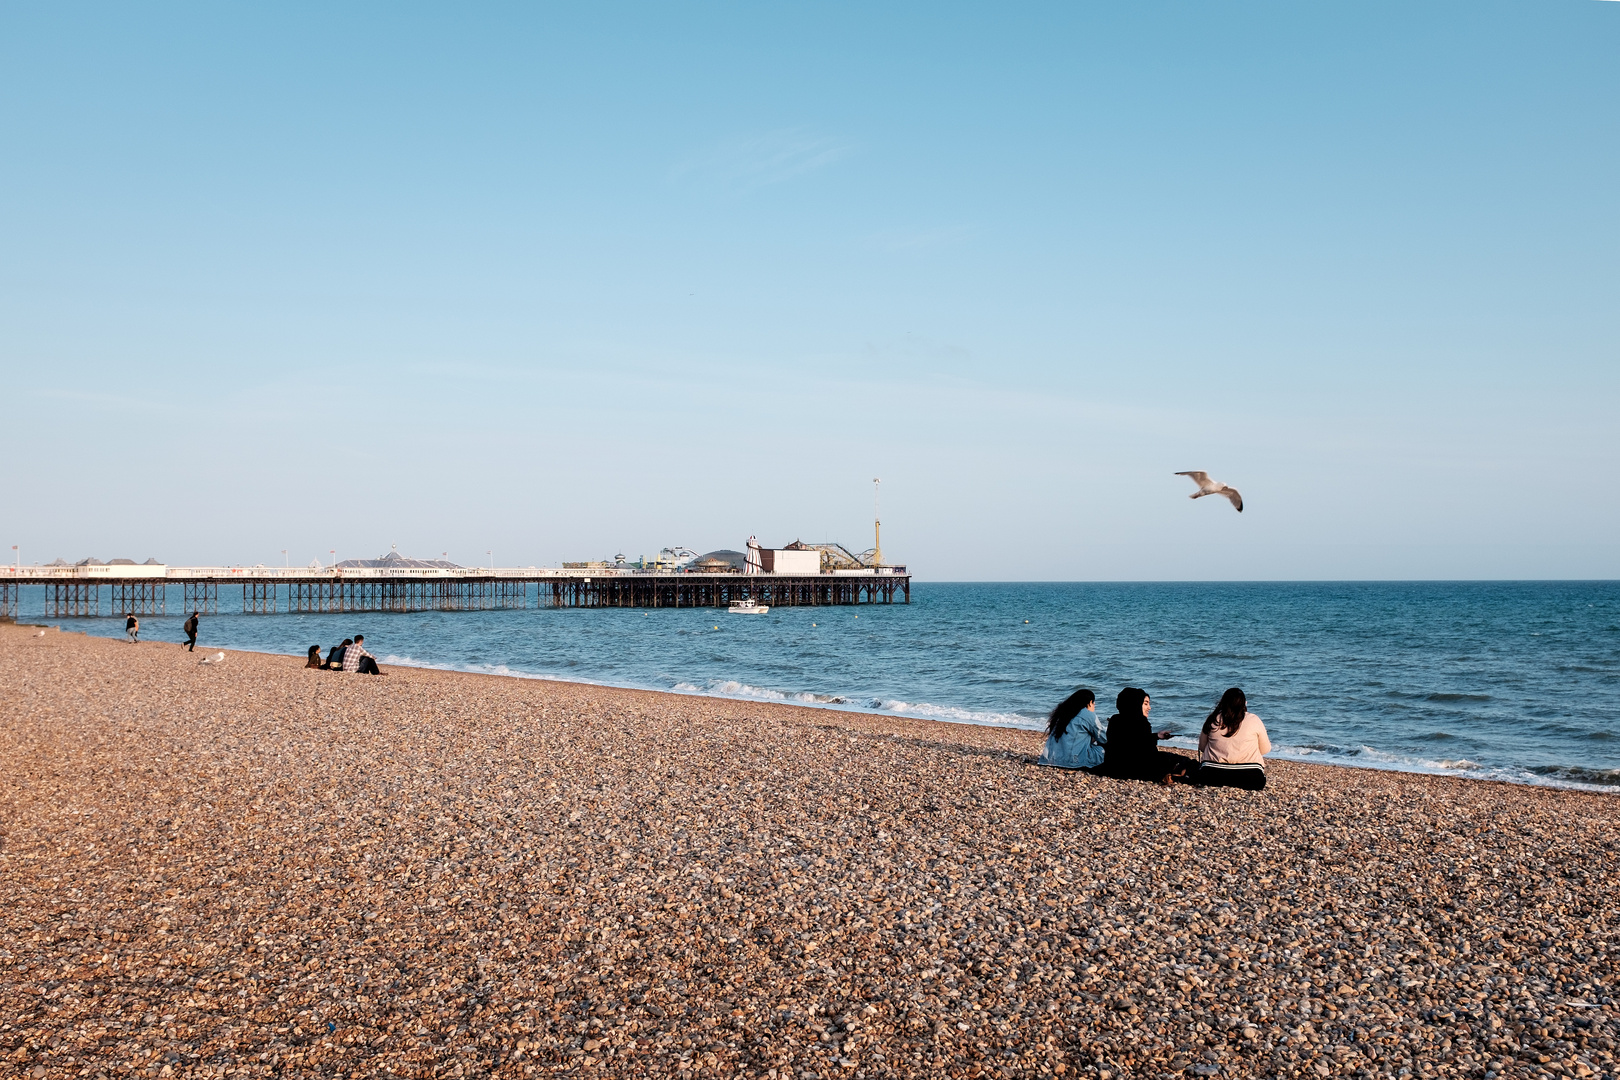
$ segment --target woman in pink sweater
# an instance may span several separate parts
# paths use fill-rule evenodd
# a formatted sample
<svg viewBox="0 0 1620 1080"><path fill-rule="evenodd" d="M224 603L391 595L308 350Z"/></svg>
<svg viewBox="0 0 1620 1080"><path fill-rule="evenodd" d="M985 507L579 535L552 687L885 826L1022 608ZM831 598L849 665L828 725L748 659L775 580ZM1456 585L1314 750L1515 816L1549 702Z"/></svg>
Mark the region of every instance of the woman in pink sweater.
<svg viewBox="0 0 1620 1080"><path fill-rule="evenodd" d="M1248 711L1245 693L1239 688L1234 687L1227 690L1204 723L1198 744L1200 764L1194 778L1196 783L1209 786L1228 786L1258 791L1265 787L1264 755L1271 750L1271 744L1261 718Z"/></svg>

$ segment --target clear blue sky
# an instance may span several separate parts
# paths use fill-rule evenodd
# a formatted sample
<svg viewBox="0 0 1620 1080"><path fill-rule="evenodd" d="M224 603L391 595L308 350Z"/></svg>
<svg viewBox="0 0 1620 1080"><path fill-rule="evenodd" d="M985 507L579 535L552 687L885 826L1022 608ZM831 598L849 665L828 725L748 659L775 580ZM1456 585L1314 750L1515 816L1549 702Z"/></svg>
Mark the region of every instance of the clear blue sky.
<svg viewBox="0 0 1620 1080"><path fill-rule="evenodd" d="M1620 577L1620 62L1620 4L1594 1L1358 3L487 6L8 4L0 7L0 544L21 543L23 562L92 556L249 563L404 552L510 565L803 538L870 546L872 476L883 477L884 552L928 579ZM1180 469L1204 469L1244 490L1247 512L1188 494Z"/></svg>

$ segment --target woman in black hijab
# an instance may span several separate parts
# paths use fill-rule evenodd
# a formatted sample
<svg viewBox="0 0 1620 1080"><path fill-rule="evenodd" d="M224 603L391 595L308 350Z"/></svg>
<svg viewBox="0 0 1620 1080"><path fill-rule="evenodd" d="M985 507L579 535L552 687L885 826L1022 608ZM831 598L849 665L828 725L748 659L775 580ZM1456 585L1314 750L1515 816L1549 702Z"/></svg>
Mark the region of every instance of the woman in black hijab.
<svg viewBox="0 0 1620 1080"><path fill-rule="evenodd" d="M1146 716L1152 707L1149 695L1142 689L1127 686L1116 698L1117 713L1109 721L1104 762L1100 772L1116 778L1154 781L1170 786L1177 776L1185 778L1194 766L1192 759L1158 749L1157 743L1172 736L1168 730L1154 733Z"/></svg>

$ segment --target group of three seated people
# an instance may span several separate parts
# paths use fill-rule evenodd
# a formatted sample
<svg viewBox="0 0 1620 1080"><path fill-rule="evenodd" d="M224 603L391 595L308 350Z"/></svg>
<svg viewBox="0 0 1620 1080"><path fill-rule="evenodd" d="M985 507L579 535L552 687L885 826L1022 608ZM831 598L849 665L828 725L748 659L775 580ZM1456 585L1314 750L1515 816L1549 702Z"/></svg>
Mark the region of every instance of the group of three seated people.
<svg viewBox="0 0 1620 1080"><path fill-rule="evenodd" d="M1152 700L1143 689L1127 686L1116 698L1116 714L1108 721L1106 732L1098 723L1093 692L1082 687L1052 710L1047 727L1047 742L1039 764L1081 770L1113 778L1146 780L1171 785L1177 780L1207 786L1227 786L1259 791L1265 787L1264 756L1272 747L1261 718L1248 711L1246 697L1239 687L1228 688L1204 723L1198 742L1198 761L1159 749L1158 744L1173 734L1167 730L1154 732L1148 720Z"/></svg>

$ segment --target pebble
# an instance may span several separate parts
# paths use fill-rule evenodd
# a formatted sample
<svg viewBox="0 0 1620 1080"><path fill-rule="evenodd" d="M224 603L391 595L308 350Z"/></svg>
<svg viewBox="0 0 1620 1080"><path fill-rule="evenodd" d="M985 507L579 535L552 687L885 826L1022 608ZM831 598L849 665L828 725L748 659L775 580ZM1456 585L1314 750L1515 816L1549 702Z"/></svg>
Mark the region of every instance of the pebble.
<svg viewBox="0 0 1620 1080"><path fill-rule="evenodd" d="M1616 796L1436 777L1273 762L1265 793L1158 787L1035 768L1035 732L397 667L381 678L306 670L301 659L240 652L205 667L178 648L0 626L0 1076L760 1077L781 1080L844 1077L1616 1076Z"/></svg>

